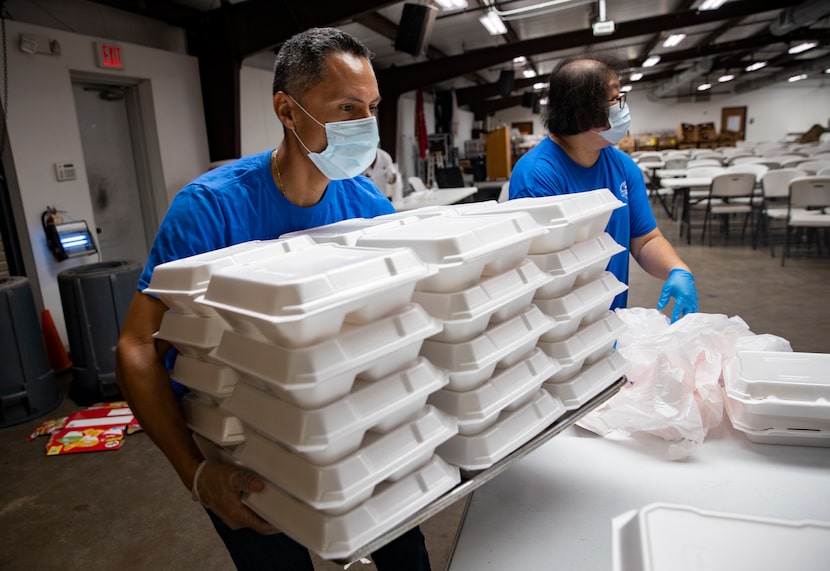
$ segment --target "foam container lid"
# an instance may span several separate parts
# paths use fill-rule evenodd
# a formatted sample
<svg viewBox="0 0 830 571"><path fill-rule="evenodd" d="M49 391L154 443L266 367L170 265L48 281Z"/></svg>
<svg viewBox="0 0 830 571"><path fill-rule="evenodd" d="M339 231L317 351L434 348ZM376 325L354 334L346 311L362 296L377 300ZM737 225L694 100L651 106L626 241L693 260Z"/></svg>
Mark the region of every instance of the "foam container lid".
<svg viewBox="0 0 830 571"><path fill-rule="evenodd" d="M532 305L518 315L506 321L490 325L484 333L468 341L453 343L429 340L424 341L420 353L438 367L449 372L449 389L457 391L470 390L491 377L498 363L507 368L532 350L542 333L550 328L551 322L539 309Z"/></svg>
<svg viewBox="0 0 830 571"><path fill-rule="evenodd" d="M400 218L415 217L421 219L429 218L437 216L456 216L464 214L472 213L480 209L483 209L497 203L494 199L489 201L473 202L449 205L431 205L383 215L376 217L376 219L383 220L392 220Z"/></svg>
<svg viewBox="0 0 830 571"><path fill-rule="evenodd" d="M534 349L529 356L510 367L498 370L495 375L478 387L468 391L460 392L443 389L437 391L429 396L428 401L458 420L459 433L466 435L478 433L496 420L501 412L515 403L519 402L523 404L523 399L537 392L543 383L561 367L557 361L549 357L539 349Z"/></svg>
<svg viewBox="0 0 830 571"><path fill-rule="evenodd" d="M163 316L159 329L154 335L154 337L168 341L176 347L182 353L194 355L202 355L214 348L219 342L223 333L227 328L227 323L217 316L205 316L193 314L183 314L168 310Z"/></svg>
<svg viewBox="0 0 830 571"><path fill-rule="evenodd" d="M385 434L367 433L364 444L357 451L338 462L324 466L315 465L284 447L254 432L249 433L245 442L233 451L233 460L253 470L274 484L313 507L331 513L344 513L369 498L377 484L388 479L396 481L432 458L436 447L458 432L455 420L433 407L427 405L419 417Z"/></svg>
<svg viewBox="0 0 830 571"><path fill-rule="evenodd" d="M817 353L757 351L739 351L737 355L739 363L739 374L730 378L728 388L731 394L760 399L774 396L782 400L811 401L822 399L830 402L830 354Z"/></svg>
<svg viewBox="0 0 830 571"><path fill-rule="evenodd" d="M271 393L262 391L244 382L238 383L229 399L222 406L261 434L286 446L317 464L327 464L338 460L358 449L366 431L371 428L387 431L401 424L421 411L426 403L428 395L446 385L448 379L423 359L415 365L377 381L357 381L349 394L325 406L314 409L303 409L278 398Z"/></svg>
<svg viewBox="0 0 830 571"><path fill-rule="evenodd" d="M301 348L282 347L266 340L253 338L233 331L226 331L217 347L211 355L217 361L232 367L244 375L262 381L279 396L296 405L310 408L321 406L347 394L358 374L370 380L377 380L401 368L418 355L424 339L441 331L441 322L428 315L418 304L407 304L397 313L364 325L346 325L338 336Z"/></svg>
<svg viewBox="0 0 830 571"><path fill-rule="evenodd" d="M499 203L477 213L527 212L541 225L546 228L546 233L534 239L530 248L530 254L541 254L559 251L570 247L575 243L595 238L603 232L613 211L625 205L607 189L598 189L590 191L546 197L528 198L521 198Z"/></svg>
<svg viewBox="0 0 830 571"><path fill-rule="evenodd" d="M409 301L416 282L434 272L419 260L413 251L407 248L388 249L356 248L336 245L321 245L304 251L286 254L275 260L254 265L230 267L213 275L205 294L196 300L213 308L235 327L241 322L250 322L265 336L288 346L302 346L337 333L349 313L355 322L370 321Z"/></svg>
<svg viewBox="0 0 830 571"><path fill-rule="evenodd" d="M603 272L599 277L592 281L575 288L569 293L557 298L546 299L535 297L533 303L545 314L554 319L555 325L541 337L543 341L552 342L564 340L575 333L582 325L594 322L603 318L607 313L615 297L626 290L627 286L621 282L611 272Z"/></svg>
<svg viewBox="0 0 830 571"><path fill-rule="evenodd" d="M358 245L367 247L388 248L411 247L423 261L438 270L436 275L419 282L418 289L429 291L455 291L474 285L489 264L489 273L499 273L519 264L526 255L532 239L545 231L526 213L517 212L498 216L445 216L426 218L417 223L390 227L384 226L383 230L358 239Z"/></svg>
<svg viewBox="0 0 830 571"><path fill-rule="evenodd" d="M576 285L593 280L601 275L612 256L626 249L619 244L608 234L604 232L595 238L580 242L562 251L546 254L532 254L527 256L544 271L552 275L554 279L548 284L542 287L537 294L537 298L552 298L560 296L572 289Z"/></svg>
<svg viewBox="0 0 830 571"><path fill-rule="evenodd" d="M559 398L568 410L576 409L583 405L601 391L611 385L629 371L631 367L630 363L618 351L610 351L607 355L593 363L584 367L579 373L564 381L558 382L545 382L542 387L553 395Z"/></svg>
<svg viewBox="0 0 830 571"><path fill-rule="evenodd" d="M385 482L377 487L372 497L346 513L337 515L329 515L316 510L277 487L267 482L264 491L246 496L242 501L267 521L325 559L336 559L346 557L356 549L379 537L460 483L460 474L457 468L450 466L437 456L433 456L425 465L396 482Z"/></svg>
<svg viewBox="0 0 830 571"><path fill-rule="evenodd" d="M214 314L209 308L195 304L193 299L204 292L212 275L221 269L237 265L260 262L285 253L303 250L316 246L315 242L308 237L298 237L291 239L282 239L247 242L160 264L154 268L149 287L142 292L157 296L175 311L182 313Z"/></svg>
<svg viewBox="0 0 830 571"><path fill-rule="evenodd" d="M560 400L539 389L530 401L515 410L503 412L495 423L478 434L470 435L456 435L437 448L437 454L449 463L468 471L476 471L486 469L530 440L567 411Z"/></svg>
<svg viewBox="0 0 830 571"><path fill-rule="evenodd" d="M606 316L599 321L582 327L575 335L563 341L551 342L540 341L537 346L560 363L561 369L550 378L550 382L558 382L566 380L578 372L586 363L591 364L607 353L613 346L620 332L624 329L625 325L621 318L614 312L607 312Z"/></svg>
<svg viewBox="0 0 830 571"><path fill-rule="evenodd" d="M280 238L289 238L301 236L307 236L317 243L334 243L346 246L355 246L358 238L383 229L388 226L393 227L418 221L418 217L410 215L392 218L377 217L373 218L360 218L348 219L325 225L283 234Z"/></svg>
<svg viewBox="0 0 830 571"><path fill-rule="evenodd" d="M226 398L230 395L239 378L237 372L232 368L181 354L176 357L174 368L171 372L171 378L192 390L218 400Z"/></svg>
<svg viewBox="0 0 830 571"><path fill-rule="evenodd" d="M240 420L221 408L215 403L208 399L203 398L193 393L187 393L182 400L182 409L188 427L219 446L231 446L241 443L245 438L243 426Z"/></svg>
<svg viewBox="0 0 830 571"><path fill-rule="evenodd" d="M736 397L725 390L725 405L729 410L730 418L748 430L785 429L812 430L830 430L830 403L824 402L811 402L783 401L775 398L759 400Z"/></svg>
<svg viewBox="0 0 830 571"><path fill-rule="evenodd" d="M415 290L411 300L421 305L429 313L443 321L443 331L433 336L433 340L452 342L465 341L483 332L492 318L496 321L503 321L512 317L529 305L537 289L552 279L529 260L525 260L520 266L497 275L483 278L478 284L457 292L429 292Z"/></svg>
<svg viewBox="0 0 830 571"><path fill-rule="evenodd" d="M797 569L801 571L819 571L827 569L827 546L830 542L830 522L804 520L794 521L703 510L684 505L655 503L613 518L613 571L675 571L679 569L704 569L708 571L732 571L740 569L759 571L776 571L784 569Z"/></svg>

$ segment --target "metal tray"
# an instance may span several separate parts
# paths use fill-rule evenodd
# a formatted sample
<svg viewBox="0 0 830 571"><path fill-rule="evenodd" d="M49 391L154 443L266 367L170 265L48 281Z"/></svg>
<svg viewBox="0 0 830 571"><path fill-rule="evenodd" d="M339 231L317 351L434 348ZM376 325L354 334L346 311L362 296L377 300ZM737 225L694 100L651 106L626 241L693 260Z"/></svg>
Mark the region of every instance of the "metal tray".
<svg viewBox="0 0 830 571"><path fill-rule="evenodd" d="M504 471L518 461L576 422L585 415L599 406L616 394L627 381L627 377L624 375L611 385L599 393L582 406L563 415L538 435L487 469L475 472L461 471L461 483L451 490L387 532L343 558L333 559L337 563L346 564L366 556L418 525L472 492Z"/></svg>

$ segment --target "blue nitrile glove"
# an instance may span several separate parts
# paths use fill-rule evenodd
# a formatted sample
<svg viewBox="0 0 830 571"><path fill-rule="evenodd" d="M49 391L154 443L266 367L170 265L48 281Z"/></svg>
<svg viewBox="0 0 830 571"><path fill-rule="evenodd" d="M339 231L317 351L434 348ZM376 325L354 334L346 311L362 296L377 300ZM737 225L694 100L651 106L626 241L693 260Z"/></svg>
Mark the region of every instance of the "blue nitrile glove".
<svg viewBox="0 0 830 571"><path fill-rule="evenodd" d="M663 287L660 298L656 309L661 310L666 307L671 297L675 299L671 323L675 322L686 314L698 312L698 297L694 281L694 276L687 270L676 268L671 271Z"/></svg>

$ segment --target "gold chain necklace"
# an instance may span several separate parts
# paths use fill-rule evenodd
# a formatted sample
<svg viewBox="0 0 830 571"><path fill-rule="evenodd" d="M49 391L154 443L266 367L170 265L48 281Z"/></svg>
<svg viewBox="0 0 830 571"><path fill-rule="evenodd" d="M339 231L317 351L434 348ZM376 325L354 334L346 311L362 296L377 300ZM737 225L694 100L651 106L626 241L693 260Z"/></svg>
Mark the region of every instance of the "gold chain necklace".
<svg viewBox="0 0 830 571"><path fill-rule="evenodd" d="M278 181L279 189L283 196L287 198L286 194L286 190L282 182L280 170L278 164L278 157L279 147L272 156L273 157L272 162L274 166L277 176Z"/></svg>

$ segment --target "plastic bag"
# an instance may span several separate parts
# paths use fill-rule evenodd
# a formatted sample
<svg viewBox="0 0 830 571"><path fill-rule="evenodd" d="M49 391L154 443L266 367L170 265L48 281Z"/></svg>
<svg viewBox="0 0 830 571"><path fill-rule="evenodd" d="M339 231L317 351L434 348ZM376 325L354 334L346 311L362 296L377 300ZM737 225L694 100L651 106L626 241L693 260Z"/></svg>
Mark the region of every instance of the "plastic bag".
<svg viewBox="0 0 830 571"><path fill-rule="evenodd" d="M666 316L654 309L632 308L615 310L626 325L617 342L617 350L632 364L627 376L629 382L613 398L581 419L577 425L601 435L645 433L656 435L669 442L668 454L673 460L688 457L703 441L709 430L719 424L723 417L723 395L720 386L724 364L734 359L739 350L763 350L792 351L789 341L773 335L755 335L740 317L700 313L690 314L671 324Z"/></svg>

